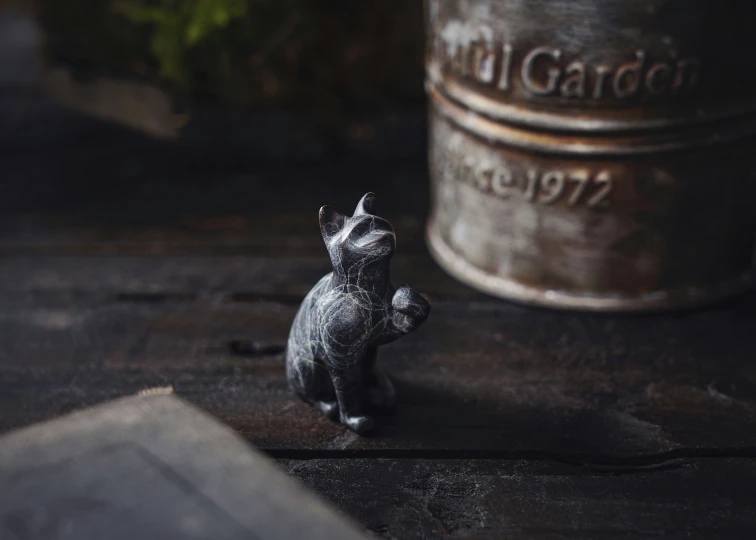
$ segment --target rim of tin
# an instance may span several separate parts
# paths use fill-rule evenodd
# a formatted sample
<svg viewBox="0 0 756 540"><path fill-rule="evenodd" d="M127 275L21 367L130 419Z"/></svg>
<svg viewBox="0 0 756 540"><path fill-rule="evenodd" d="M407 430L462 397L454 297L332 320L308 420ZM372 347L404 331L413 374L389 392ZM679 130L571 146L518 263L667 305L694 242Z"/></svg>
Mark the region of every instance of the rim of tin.
<svg viewBox="0 0 756 540"><path fill-rule="evenodd" d="M590 136L586 134L572 135L564 133L547 133L494 120L473 109L469 109L446 96L442 89L431 82L426 86L431 103L441 115L469 133L490 141L526 150L566 155L611 156L627 156L679 150L725 143L753 134L756 129L756 117L735 118L708 125L692 126L680 131L664 131L640 133L602 133L602 137Z"/></svg>
<svg viewBox="0 0 756 540"><path fill-rule="evenodd" d="M754 287L756 280L753 271L747 272L739 278L722 283L707 290L696 288L685 288L657 291L636 297L620 296L581 296L564 291L540 289L522 284L516 281L487 273L468 262L443 241L434 218L429 218L426 227L426 240L432 257L448 273L463 283L475 289L499 298L526 305L565 310L604 312L632 312L667 311L692 308L711 303L746 291Z"/></svg>
<svg viewBox="0 0 756 540"><path fill-rule="evenodd" d="M714 110L697 109L689 115L639 119L621 119L603 118L599 116L588 118L583 115L579 115L529 108L524 104L499 101L469 88L454 78L442 75L438 67L430 63L426 70L428 83L436 87L449 99L461 106L476 112L493 120L528 128L554 131L566 134L571 133L580 133L610 135L615 132L627 133L689 128L730 120L744 116L756 114L756 101L719 106Z"/></svg>

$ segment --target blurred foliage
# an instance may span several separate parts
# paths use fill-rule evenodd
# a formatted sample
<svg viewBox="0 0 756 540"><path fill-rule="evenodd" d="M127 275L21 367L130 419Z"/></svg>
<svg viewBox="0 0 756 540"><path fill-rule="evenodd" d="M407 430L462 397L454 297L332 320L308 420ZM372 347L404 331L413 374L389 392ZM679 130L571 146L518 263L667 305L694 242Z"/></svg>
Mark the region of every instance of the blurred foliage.
<svg viewBox="0 0 756 540"><path fill-rule="evenodd" d="M260 107L300 107L321 111L335 119L349 110L423 100L423 21L421 0L197 0L38 0L40 21L45 29L51 61L75 67L80 74L135 76L154 81L191 100L215 99L236 105Z"/></svg>
<svg viewBox="0 0 756 540"><path fill-rule="evenodd" d="M195 46L204 38L214 31L226 27L232 19L243 17L247 14L247 3L243 0L165 0L157 4L143 0L120 0L113 5L114 11L123 15L135 24L146 23L152 25L151 50L158 62L160 75L178 85L186 86L188 82L188 75L184 66L184 59L189 49Z"/></svg>

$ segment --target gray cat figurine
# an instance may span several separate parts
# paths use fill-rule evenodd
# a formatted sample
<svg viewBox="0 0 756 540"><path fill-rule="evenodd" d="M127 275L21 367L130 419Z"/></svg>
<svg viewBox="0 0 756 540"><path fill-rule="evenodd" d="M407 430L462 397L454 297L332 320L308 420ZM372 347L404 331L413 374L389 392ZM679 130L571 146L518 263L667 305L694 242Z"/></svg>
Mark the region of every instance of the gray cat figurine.
<svg viewBox="0 0 756 540"><path fill-rule="evenodd" d="M334 271L324 276L305 297L297 313L290 331L286 349L286 372L289 385L306 402L315 406L326 416L342 423L357 433L364 433L374 427L374 420L364 412L366 398L373 405L389 409L396 404L396 393L390 378L376 364L377 348L418 328L428 316L431 307L420 294L405 285L395 289L389 278L389 264L396 247L395 233L389 222L373 214L374 193L366 193L359 202L352 217L345 216L329 206L322 206L319 215L320 227Z"/></svg>

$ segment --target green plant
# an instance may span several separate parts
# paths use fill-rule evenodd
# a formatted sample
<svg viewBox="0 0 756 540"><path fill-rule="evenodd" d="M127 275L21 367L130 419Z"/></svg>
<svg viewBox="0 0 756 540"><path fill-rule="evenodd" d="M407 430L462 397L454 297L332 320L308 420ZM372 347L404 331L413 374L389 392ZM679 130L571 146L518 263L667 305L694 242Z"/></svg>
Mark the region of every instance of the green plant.
<svg viewBox="0 0 756 540"><path fill-rule="evenodd" d="M113 4L113 10L135 24L149 24L153 26L153 30L150 44L152 53L158 61L160 75L178 86L186 89L190 82L186 62L187 53L204 39L213 33L228 26L232 20L245 17L247 13L247 0L164 0L157 2L146 0L119 0Z"/></svg>

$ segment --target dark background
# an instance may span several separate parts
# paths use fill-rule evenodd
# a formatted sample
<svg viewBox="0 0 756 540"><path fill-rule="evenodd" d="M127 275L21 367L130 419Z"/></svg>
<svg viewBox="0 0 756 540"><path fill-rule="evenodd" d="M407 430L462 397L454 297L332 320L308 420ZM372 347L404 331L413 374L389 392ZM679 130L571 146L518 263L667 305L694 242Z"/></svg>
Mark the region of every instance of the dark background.
<svg viewBox="0 0 756 540"><path fill-rule="evenodd" d="M395 0L355 2L314 2L303 0L189 0L184 2L135 0L83 0L75 2L40 1L15 5L15 11L36 20L38 81L52 96L69 105L126 123L152 134L197 145L243 149L246 158L325 159L351 151L391 158L395 152L414 157L424 146L418 139L424 102L422 57L423 53L422 3ZM17 44L31 39L29 23L7 13L5 19L16 19L13 26Z"/></svg>
<svg viewBox="0 0 756 540"><path fill-rule="evenodd" d="M244 198L218 194L204 182L226 183L239 176L284 166L291 197L308 198L314 211L325 203L353 206L355 198L370 189L380 193L380 182L370 175L397 165L425 169L426 124L422 58L423 54L422 2L384 1L204 0L200 1L82 0L75 2L42 0L1 2L3 51L0 57L0 150L5 156L6 180L19 179L0 203L8 212L54 210L50 205L64 205L82 217L102 207L99 197L115 197L125 203L108 206L107 214L114 217L122 207L129 219L149 217L141 210L157 209L170 198L190 198L192 178L202 173L199 207L184 206L185 214L244 215L275 209L265 201L265 179L253 185L239 181ZM424 195L410 201L393 200L386 210L426 212ZM157 177L163 185L178 182L165 193L154 193ZM351 163L349 171L332 172L337 163ZM348 188L329 186L338 175ZM141 209L127 208L126 200L133 200ZM413 182L426 184L424 172Z"/></svg>

